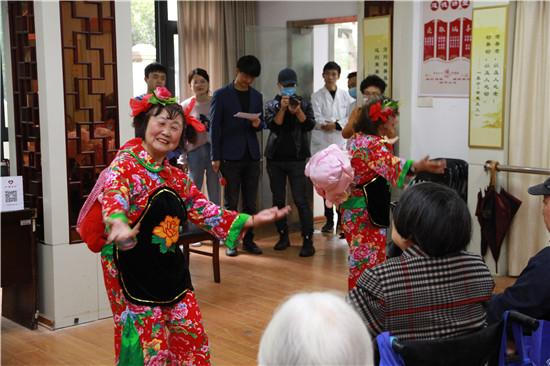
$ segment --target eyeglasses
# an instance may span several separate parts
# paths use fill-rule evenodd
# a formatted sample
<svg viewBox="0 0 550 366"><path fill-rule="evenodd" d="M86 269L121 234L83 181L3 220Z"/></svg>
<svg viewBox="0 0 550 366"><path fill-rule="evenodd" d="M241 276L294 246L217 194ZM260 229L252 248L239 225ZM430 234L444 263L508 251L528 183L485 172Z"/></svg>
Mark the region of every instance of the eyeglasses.
<svg viewBox="0 0 550 366"><path fill-rule="evenodd" d="M393 213L397 207L399 202L397 201L391 201L390 204L390 209Z"/></svg>

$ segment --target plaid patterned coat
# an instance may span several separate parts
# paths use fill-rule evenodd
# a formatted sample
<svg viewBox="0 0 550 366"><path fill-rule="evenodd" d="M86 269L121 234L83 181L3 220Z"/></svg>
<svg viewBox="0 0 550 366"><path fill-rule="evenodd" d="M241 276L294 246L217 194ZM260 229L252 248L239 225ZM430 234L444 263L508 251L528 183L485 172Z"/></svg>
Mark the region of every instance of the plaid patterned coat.
<svg viewBox="0 0 550 366"><path fill-rule="evenodd" d="M486 315L484 304L491 296L494 284L491 274L480 256L464 251L452 256L438 258L429 256L414 244L399 257L392 258L381 264L364 271L355 288L350 291L348 300L362 316L373 338L380 333L386 331L403 340L425 340L458 336L480 329L486 325Z"/></svg>

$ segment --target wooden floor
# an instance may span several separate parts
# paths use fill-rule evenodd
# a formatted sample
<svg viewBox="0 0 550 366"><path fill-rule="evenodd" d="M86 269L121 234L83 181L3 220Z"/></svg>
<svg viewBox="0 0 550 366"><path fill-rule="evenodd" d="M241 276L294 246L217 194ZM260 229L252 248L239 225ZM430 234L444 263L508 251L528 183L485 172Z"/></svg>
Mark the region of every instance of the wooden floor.
<svg viewBox="0 0 550 366"><path fill-rule="evenodd" d="M300 258L298 254L301 241L299 234L294 234L290 237L293 244L287 251L277 252L272 249L275 238L269 238L257 241L265 252L260 256L242 254L232 259L221 253L221 284L213 283L211 258L191 254L190 267L197 296L210 340L213 365L255 365L259 340L264 329L278 304L291 294L302 291L333 290L344 294L347 289L347 271L346 266L347 246L344 240L328 238L316 232L314 240L317 251L314 257ZM33 332L2 317L1 354L1 365L114 365L112 318L55 331L51 331L41 327ZM511 279L497 279L498 291L510 284Z"/></svg>

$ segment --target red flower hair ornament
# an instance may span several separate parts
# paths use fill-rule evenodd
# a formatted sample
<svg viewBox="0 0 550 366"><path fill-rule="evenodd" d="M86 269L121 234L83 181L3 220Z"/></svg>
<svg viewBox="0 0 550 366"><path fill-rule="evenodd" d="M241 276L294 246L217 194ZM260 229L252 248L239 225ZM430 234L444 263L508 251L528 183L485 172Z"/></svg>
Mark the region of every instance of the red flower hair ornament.
<svg viewBox="0 0 550 366"><path fill-rule="evenodd" d="M141 99L131 98L130 100L131 116L135 117L141 113L147 112L153 105L160 104L165 106L177 103L177 100L166 87L157 87L153 92L145 95ZM190 115L190 109L184 110L185 122L190 125L198 132L203 132L207 130L204 125L194 117Z"/></svg>
<svg viewBox="0 0 550 366"><path fill-rule="evenodd" d="M397 109L397 102L393 101L388 101L383 104L382 105L382 101L378 101L370 106L369 111L369 117L372 122L376 122L376 121L380 120L386 124L389 120L389 116L395 116L394 110Z"/></svg>

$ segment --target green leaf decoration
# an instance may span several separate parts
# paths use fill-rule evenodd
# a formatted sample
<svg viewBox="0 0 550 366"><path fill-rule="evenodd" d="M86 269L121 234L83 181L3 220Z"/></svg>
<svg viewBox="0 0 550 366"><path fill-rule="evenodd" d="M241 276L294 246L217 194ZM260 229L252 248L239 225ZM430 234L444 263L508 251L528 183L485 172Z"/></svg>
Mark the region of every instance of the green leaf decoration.
<svg viewBox="0 0 550 366"><path fill-rule="evenodd" d="M163 254L167 253L168 249L166 246L166 242L165 238L162 238L156 235L153 235L152 238L152 243L155 244L160 245L160 252Z"/></svg>

